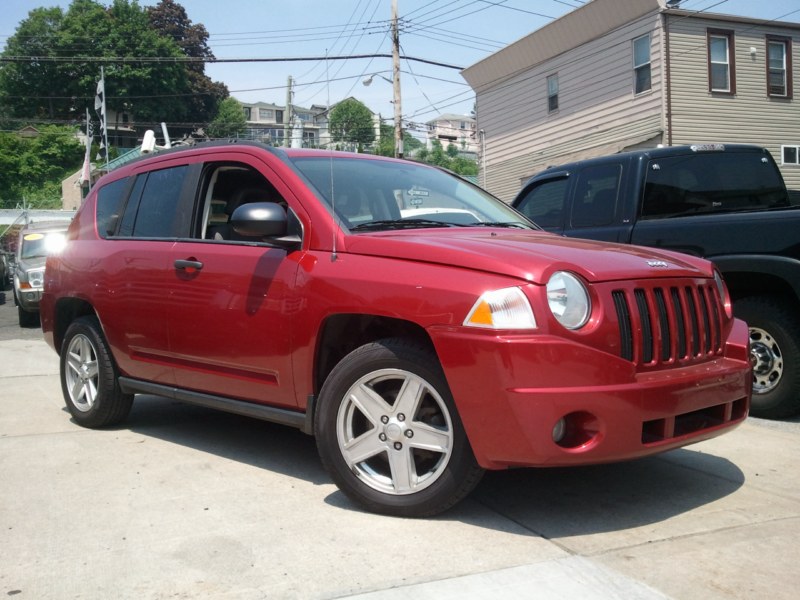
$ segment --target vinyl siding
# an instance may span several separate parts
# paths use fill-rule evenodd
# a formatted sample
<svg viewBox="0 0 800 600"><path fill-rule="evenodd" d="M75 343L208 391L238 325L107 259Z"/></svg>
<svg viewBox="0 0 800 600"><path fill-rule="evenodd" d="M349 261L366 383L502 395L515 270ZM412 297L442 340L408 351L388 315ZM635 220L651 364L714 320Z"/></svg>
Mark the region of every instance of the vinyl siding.
<svg viewBox="0 0 800 600"><path fill-rule="evenodd" d="M518 191L522 181L545 167L588 155L596 155L620 150L650 139L653 145L660 142L663 129L662 86L661 20L659 13L651 13L587 43L535 66L513 77L477 93L478 128L484 130L486 142L484 163L486 167L482 183L487 189L505 201L510 201ZM634 96L633 40L647 33L651 34L651 91ZM548 114L546 76L558 73L559 85L559 109Z"/></svg>
<svg viewBox="0 0 800 600"><path fill-rule="evenodd" d="M773 22L767 25L751 22L676 17L670 19L670 52L672 103L672 143L676 145L701 142L728 142L751 143L766 147L780 165L782 144L800 145L800 26L782 26ZM707 28L731 30L734 34L736 93L732 95L711 93L708 89L707 42ZM766 35L792 38L793 99L770 98L767 94L766 79ZM780 167L788 188L800 190L800 165ZM750 47L755 48L755 56L751 55Z"/></svg>

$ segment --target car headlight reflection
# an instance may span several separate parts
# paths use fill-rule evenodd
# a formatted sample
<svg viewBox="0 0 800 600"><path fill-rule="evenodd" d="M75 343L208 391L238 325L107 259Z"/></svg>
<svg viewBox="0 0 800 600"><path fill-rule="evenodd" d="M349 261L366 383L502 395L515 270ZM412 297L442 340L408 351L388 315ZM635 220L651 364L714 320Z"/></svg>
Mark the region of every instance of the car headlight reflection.
<svg viewBox="0 0 800 600"><path fill-rule="evenodd" d="M587 289L578 277L568 272L558 271L551 276L546 286L548 303L551 311L560 324L568 329L578 329L588 322L591 311L591 303Z"/></svg>

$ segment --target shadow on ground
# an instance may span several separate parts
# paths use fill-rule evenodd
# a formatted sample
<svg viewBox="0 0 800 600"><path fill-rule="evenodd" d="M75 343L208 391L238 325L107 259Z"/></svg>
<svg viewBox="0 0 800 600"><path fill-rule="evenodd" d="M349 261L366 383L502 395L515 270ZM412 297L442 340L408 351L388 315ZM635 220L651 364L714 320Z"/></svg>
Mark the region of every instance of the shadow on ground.
<svg viewBox="0 0 800 600"><path fill-rule="evenodd" d="M732 494L744 484L745 476L737 466L724 458L690 449L680 449L660 456L622 463L584 467L516 470L487 472L479 486L464 502L437 518L467 522L476 526L550 538L558 538L627 529L661 522ZM124 428L142 434L319 485L331 483L318 458L314 439L293 428L150 396L139 395ZM359 510L338 489L326 498L327 503L345 510Z"/></svg>

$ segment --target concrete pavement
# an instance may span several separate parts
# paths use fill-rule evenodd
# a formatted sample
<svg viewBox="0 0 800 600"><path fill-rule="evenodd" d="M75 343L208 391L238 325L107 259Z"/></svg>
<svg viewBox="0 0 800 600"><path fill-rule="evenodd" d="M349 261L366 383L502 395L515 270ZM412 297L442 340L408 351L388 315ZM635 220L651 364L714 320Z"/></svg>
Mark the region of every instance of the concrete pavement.
<svg viewBox="0 0 800 600"><path fill-rule="evenodd" d="M355 509L330 481L320 465L312 438L292 429L140 395L124 427L96 432L72 424L61 397L57 356L39 339L0 339L0 593L17 598L361 598L370 600L476 598L788 599L797 597L800 523L800 423L751 420L729 435L661 456L623 464L574 469L526 470L488 473L476 491L454 510L431 520L405 520L370 515Z"/></svg>

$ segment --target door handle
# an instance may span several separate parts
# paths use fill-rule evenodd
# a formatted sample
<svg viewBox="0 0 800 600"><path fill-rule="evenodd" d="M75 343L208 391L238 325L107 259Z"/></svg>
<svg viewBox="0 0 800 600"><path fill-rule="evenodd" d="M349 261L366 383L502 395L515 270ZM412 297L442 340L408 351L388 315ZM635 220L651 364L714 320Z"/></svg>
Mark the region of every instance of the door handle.
<svg viewBox="0 0 800 600"><path fill-rule="evenodd" d="M189 259L177 259L174 263L174 268L181 270L187 270L191 269L200 271L203 267L203 263L197 260Z"/></svg>

